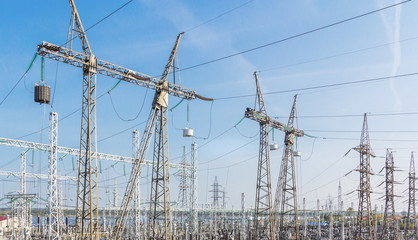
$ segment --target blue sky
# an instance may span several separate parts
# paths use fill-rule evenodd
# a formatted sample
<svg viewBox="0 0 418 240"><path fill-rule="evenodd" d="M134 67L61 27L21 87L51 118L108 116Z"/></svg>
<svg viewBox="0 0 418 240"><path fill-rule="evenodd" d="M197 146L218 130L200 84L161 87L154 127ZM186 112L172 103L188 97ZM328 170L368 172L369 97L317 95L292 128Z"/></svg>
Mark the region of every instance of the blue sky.
<svg viewBox="0 0 418 240"><path fill-rule="evenodd" d="M393 4L398 1L270 1L253 0L240 8L199 27L193 27L247 2L242 0L220 1L145 1L135 1L87 32L88 39L97 58L157 77L162 72L178 33L185 31L179 46L178 61L180 69L192 66L272 42ZM258 71L263 93L361 80L416 72L418 41L416 2L412 1L402 5L248 53L180 72L181 85L197 91L200 95L215 98L255 94L254 71ZM294 94L298 94L298 127L310 134L328 139L299 138L297 146L303 157L296 160L300 199L306 196L308 208L316 206L316 200L337 196L338 178L342 179L343 193L349 193L358 186L358 172L345 175L359 165L358 155L353 152L342 158L349 149L359 144L363 113L370 112L369 123L371 144L377 156L385 156L386 147L394 150L395 164L401 169L394 177L403 184L394 187L400 196L407 187L406 179L411 151L417 150L417 114L373 116L382 113L417 113L416 76L362 84L287 93L264 95L268 115L279 117L279 121L287 122ZM1 27L0 75L1 79L0 99L4 98L26 69L39 43L46 41L57 44L65 43L70 15L70 5L65 1L43 1L9 1L0 9ZM254 206L258 141L244 136L255 136L259 130L257 123L245 119L241 124L222 135L198 150L198 158L199 164L199 203L210 202L209 186L216 176L228 193L228 208L239 208L241 193L245 191L247 207ZM61 64L46 59L45 72L46 83L53 87L56 79L54 106L41 106L33 102L33 85L40 80L40 58L30 72L0 107L0 137L18 138L48 125L48 112L57 111L60 119L81 107L82 70ZM105 139L98 144L99 152L131 156L131 135L135 125L141 133L150 110L153 92L127 83L121 83L111 94L115 109L122 118L133 119L145 104L137 119L128 122L118 119L107 94L97 101L98 140ZM190 101L190 125L199 139L194 139L200 146L232 127L242 118L246 107L254 107L254 97L215 100L211 112L211 104L198 100ZM189 149L192 140L183 138L179 129L186 127L186 101L169 114L170 158L179 163L183 144ZM123 4L126 1L76 1L83 24L87 28ZM129 174L124 174L123 165L119 164L99 175L100 181L107 181L108 189L103 182L100 188L102 207L110 200L115 179L119 187L118 192L122 193ZM78 148L81 112L78 112L59 123L59 145ZM47 173L47 155L35 153L34 164L28 171ZM282 149L271 153L272 184L276 185ZM115 84L116 80L97 75L97 95L104 93ZM0 196L18 189L18 179L0 177L3 181ZM1 146L2 163L6 163L18 157L20 149ZM372 176L373 199L379 198L384 191L379 185L384 179L380 176ZM70 158L66 157L58 163L62 174L75 175ZM24 138L23 140L48 143L48 132L44 131ZM372 168L377 174L384 165L384 158L372 159ZM20 171L19 159L2 167L1 170ZM345 206L356 205L357 195L353 193L344 197ZM178 181L173 176L171 186L171 198L176 201ZM282 144L284 133L275 131L275 142ZM405 209L404 198L398 198L397 211ZM144 183L142 194L145 201L149 194ZM180 100L170 97L170 105L173 106ZM102 162L102 168L108 168L112 163ZM34 183L30 183L29 190L37 191ZM75 205L74 200L66 200L66 205ZM381 200L373 200L373 204L382 205ZM104 139L126 129L122 134ZM367 49L349 54L344 53Z"/></svg>

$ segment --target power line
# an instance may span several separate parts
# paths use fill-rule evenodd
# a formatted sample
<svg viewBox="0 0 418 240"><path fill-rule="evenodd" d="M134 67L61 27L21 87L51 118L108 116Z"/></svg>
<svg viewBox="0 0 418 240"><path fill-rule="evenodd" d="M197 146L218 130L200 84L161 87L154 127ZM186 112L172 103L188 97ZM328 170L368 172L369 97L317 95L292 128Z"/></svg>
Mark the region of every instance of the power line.
<svg viewBox="0 0 418 240"><path fill-rule="evenodd" d="M325 29L341 24L347 22L363 17L382 11L387 9L392 8L405 3L412 1L413 0L408 0L401 2L397 3L381 8L368 12L352 17L333 23L317 28L297 34L289 37L285 38L269 43L249 49L236 53L205 62L188 67L184 68L178 71L183 71L191 69L205 65L223 60L240 55L260 49L280 43L293 39L306 35Z"/></svg>
<svg viewBox="0 0 418 240"><path fill-rule="evenodd" d="M298 118L337 118L356 117L364 117L364 114L345 114L341 115L312 115L298 116ZM368 113L367 116L393 116L412 115L417 115L418 113L418 112L397 112L393 113ZM282 117L274 117L277 118L285 118L285 116L280 116Z"/></svg>
<svg viewBox="0 0 418 240"><path fill-rule="evenodd" d="M265 95L269 95L286 93L293 92L307 91L308 90L319 89L333 87L339 86L343 86L366 83L381 81L390 79L407 77L414 76L418 75L418 72L413 72L415 73L410 73L391 76L380 77L376 78L368 79L353 81L338 83L322 85L309 87L292 89L287 90L268 92L262 94ZM245 95L241 95L233 96L226 97L214 98L214 100L222 100L233 99L249 97L253 97L256 95L254 94L249 94Z"/></svg>
<svg viewBox="0 0 418 240"><path fill-rule="evenodd" d="M198 165L206 164L220 159L221 158L234 152L254 142L259 139L254 139L248 142L243 145L239 146L239 147L232 150L222 155L211 160L199 163Z"/></svg>
<svg viewBox="0 0 418 240"><path fill-rule="evenodd" d="M331 133L358 133L362 131L358 130L305 130L303 131L310 132L314 132ZM394 131L388 130L378 130L374 131L370 131L368 132L375 133L417 133L418 131L418 130L392 130Z"/></svg>
<svg viewBox="0 0 418 240"><path fill-rule="evenodd" d="M259 70L259 72L266 72L285 68L292 67L305 64L321 61L339 57L352 54L366 51L391 45L397 43L399 43L418 39L418 37L411 37L413 38L402 39L404 40L395 41L378 45L373 46L356 50L336 54L320 58L313 59L300 62L270 68L262 70Z"/></svg>
<svg viewBox="0 0 418 240"><path fill-rule="evenodd" d="M129 3L133 2L133 0L129 0L129 1L109 14L104 17L95 23L91 26L86 29L85 32L86 32L102 22L106 19L129 4ZM26 75L29 70L28 68L26 71L16 83L4 98L0 103L1 106L3 103L9 96L14 90L21 81ZM76 39L79 36L75 36L72 40ZM69 42L67 40L67 42L61 45L62 46ZM55 90L54 91L55 93ZM54 95L55 97L55 94Z"/></svg>
<svg viewBox="0 0 418 240"><path fill-rule="evenodd" d="M210 19L205 21L202 23L188 29L183 32L190 32L198 28L219 18L240 8L243 7L248 4L254 1L255 0L250 0L238 6L220 14Z"/></svg>

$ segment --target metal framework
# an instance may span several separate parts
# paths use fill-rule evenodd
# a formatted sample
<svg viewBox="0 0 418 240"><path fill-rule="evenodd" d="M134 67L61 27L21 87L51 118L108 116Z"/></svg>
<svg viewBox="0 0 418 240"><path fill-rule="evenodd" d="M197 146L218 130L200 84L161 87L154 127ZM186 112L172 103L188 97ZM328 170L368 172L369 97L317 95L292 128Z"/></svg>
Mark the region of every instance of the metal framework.
<svg viewBox="0 0 418 240"><path fill-rule="evenodd" d="M260 126L260 138L258 168L257 173L256 194L254 219L255 223L254 233L254 237L260 239L264 238L275 239L275 224L274 215L272 207L271 178L270 173L269 142L269 129L270 127L281 130L286 133L285 143L291 139L292 143L294 135L299 136L304 136L304 132L300 130L288 126L276 120L269 117L267 113L262 94L257 74L255 71L254 75L256 83L256 99L255 106L257 110L246 108L245 117L258 122ZM283 185L292 184L286 178ZM296 193L291 193L295 196L294 200L296 205ZM287 191L291 190L286 187L282 188ZM282 170L285 165L282 162ZM295 183L294 179L290 180ZM293 172L291 176L295 176ZM293 152L291 154L293 157Z"/></svg>
<svg viewBox="0 0 418 240"><path fill-rule="evenodd" d="M156 90L153 105L141 143L139 152L135 160L130 179L121 206L114 230L116 238L118 238L123 225L132 196L137 177L139 175L152 132L155 128L156 135L154 159L156 163L155 172L153 180L154 188L154 199L150 199L155 204L155 210L151 216L156 221L150 221L154 226L160 212L167 214L165 217L166 237L171 235L171 213L169 203L168 189L169 177L168 165L167 114L168 94L189 100L197 98L208 101L213 100L198 95L193 91L168 82L167 78L172 66L181 34L178 36L175 47L172 52L160 80L156 78L97 59L93 55L77 10L73 0L69 0L72 11L72 20L69 31L69 48L64 47L45 42L38 46L37 54L54 60L78 67L83 69L83 88L81 129L78 185L76 221L78 239L97 239L98 223L97 155L96 112L96 77L97 73L141 86ZM81 43L82 53L72 51L72 41L76 33ZM157 211L161 195L164 199L164 211Z"/></svg>
<svg viewBox="0 0 418 240"><path fill-rule="evenodd" d="M177 174L177 175L180 179L179 184L179 192L177 204L180 209L181 207L181 214L180 218L181 224L185 224L187 222L184 222L186 215L185 217L185 212L184 210L189 208L190 206L190 182L191 184L190 177L191 177L190 172L186 166L190 166L190 164L187 159L186 147L184 145L183 147L183 158L181 163L180 164L184 166Z"/></svg>
<svg viewBox="0 0 418 240"><path fill-rule="evenodd" d="M30 237L30 233L26 231L30 229L32 222L30 218L30 202L28 202L26 198L21 198L19 213L19 217L20 225L23 229L24 239L29 239ZM21 155L21 190L20 194L23 196L27 195L26 194L26 152L22 152Z"/></svg>
<svg viewBox="0 0 418 240"><path fill-rule="evenodd" d="M136 239L140 239L141 225L141 219L140 202L141 204L140 195L140 179L138 179L134 192L134 231L135 237ZM132 152L134 159L137 154L138 154L140 142L139 133L139 132L136 128L133 132L132 139Z"/></svg>
<svg viewBox="0 0 418 240"><path fill-rule="evenodd" d="M61 220L59 204L58 178L57 166L58 156L57 158L58 128L58 114L55 112L51 112L49 122L49 138L50 150L49 155L48 188L48 210L49 216L48 235L48 239L53 240L60 239L61 235L61 228L60 226Z"/></svg>
<svg viewBox="0 0 418 240"><path fill-rule="evenodd" d="M197 174L197 145L194 141L191 145L191 150L192 170L191 185L192 189L191 193L190 210L190 224L191 228L192 240L198 239L197 235L198 229L198 194L197 187L198 189Z"/></svg>
<svg viewBox="0 0 418 240"><path fill-rule="evenodd" d="M416 240L417 238L416 227L416 210L415 206L416 202L415 198L416 192L415 184L416 180L415 167L414 157L414 153L412 151L411 156L409 174L409 186L408 191L409 195L408 202L408 208L407 217L405 225L405 239L410 240Z"/></svg>
<svg viewBox="0 0 418 240"><path fill-rule="evenodd" d="M214 188L208 192L213 192L213 196L210 198L213 198L213 202L212 205L214 209L219 209L220 206L219 201L219 199L223 198L220 195L223 191L219 189L222 187L218 182L217 177L216 175L214 181L214 182L211 186Z"/></svg>
<svg viewBox="0 0 418 240"><path fill-rule="evenodd" d="M242 238L242 239L246 239L246 220L245 203L245 193L241 193L241 222L240 226L241 230L240 234Z"/></svg>
<svg viewBox="0 0 418 240"><path fill-rule="evenodd" d="M294 146L293 148L295 134L294 129L294 122L296 115L296 111L297 95L295 95L290 115L287 126L285 130L284 148L279 177L276 190L276 195L275 206L280 205L280 220L279 224L280 238L284 238L289 230L294 233L295 239L300 239L299 231L297 202L296 181L294 153ZM277 213L277 208L275 208L275 213ZM289 223L285 224L286 219ZM303 135L302 133L297 136Z"/></svg>
<svg viewBox="0 0 418 240"><path fill-rule="evenodd" d="M393 153L387 149L386 156L386 164L385 162L386 176L385 182L386 184L385 205L385 209L383 223L382 235L380 239L389 240L395 240L399 239L397 234L395 214L394 195L394 164Z"/></svg>
<svg viewBox="0 0 418 240"><path fill-rule="evenodd" d="M26 149L33 149L41 151L52 152L49 144L38 143L26 141L12 139L4 138L0 138L0 145L7 146L16 147ZM97 159L108 161L122 162L131 164L135 162L135 157L129 157L109 154L103 153L97 153ZM56 149L57 153L65 155L77 156L78 158L80 155L80 150L61 146L57 146ZM188 166L183 166L179 164L173 163L169 163L170 168L175 168L180 169L184 167L192 169ZM143 159L143 165L151 166L153 165L153 161Z"/></svg>
<svg viewBox="0 0 418 240"><path fill-rule="evenodd" d="M373 222L370 197L371 190L370 179L371 172L370 167L370 156L375 157L371 150L368 127L367 119L367 115L365 112L364 117L362 132L361 136L360 145L354 149L360 153L360 166L358 170L360 174L359 197L359 202L357 220L357 225L355 235L355 240L375 240L376 236L374 228L372 222Z"/></svg>

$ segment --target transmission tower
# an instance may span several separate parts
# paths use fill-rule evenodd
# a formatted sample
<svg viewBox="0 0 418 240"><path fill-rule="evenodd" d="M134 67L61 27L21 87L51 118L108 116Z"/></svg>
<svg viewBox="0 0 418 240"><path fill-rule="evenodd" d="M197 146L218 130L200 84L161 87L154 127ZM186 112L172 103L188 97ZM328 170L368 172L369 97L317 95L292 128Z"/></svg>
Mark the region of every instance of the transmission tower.
<svg viewBox="0 0 418 240"><path fill-rule="evenodd" d="M50 129L49 134L49 141L51 150L49 154L49 160L48 183L48 210L49 214L48 237L51 240L60 239L60 235L61 227L60 225L61 221L60 211L58 182L57 161L57 152L58 118L58 114L54 112L50 112L50 121L49 125Z"/></svg>
<svg viewBox="0 0 418 240"><path fill-rule="evenodd" d="M69 0L72 11L72 15L66 47L44 42L38 46L37 54L46 57L83 69L83 89L80 146L80 155L78 169L77 205L76 218L77 239L98 239L98 199L97 176L97 158L96 109L96 74L98 73L137 85L156 90L152 107L141 143L139 152L132 167L130 180L127 185L121 206L113 231L113 238L118 239L123 228L136 184L137 178L140 174L150 139L155 128L154 154L153 175L152 183L153 191L151 201L151 219L150 223L153 230L156 225L156 219L160 219L160 215L164 215L164 238L171 238L171 212L169 202L169 187L167 123L168 94L188 100L198 98L205 101L213 101L213 99L202 97L193 91L167 81L177 50L178 43L182 34L178 36L176 43L160 79L156 78L98 59L93 55L77 10L73 0ZM72 51L73 41L77 36L80 40L83 53Z"/></svg>
<svg viewBox="0 0 418 240"><path fill-rule="evenodd" d="M184 210L188 208L189 206L190 194L190 174L188 170L190 168L190 164L187 159L186 147L184 145L183 147L183 158L181 163L182 167L177 175L180 177L178 203L180 203L181 212L182 210L181 222L183 222L184 218L183 214Z"/></svg>
<svg viewBox="0 0 418 240"><path fill-rule="evenodd" d="M256 189L255 214L254 218L255 224L254 232L254 237L258 239L275 239L275 223L272 205L271 182L269 150L269 127L281 130L286 133L285 140L285 144L289 145L293 145L293 139L295 135L299 137L304 136L303 131L293 128L293 119L292 126L288 126L274 119L270 118L267 114L257 74L255 71L254 75L256 83L256 96L255 107L257 110L246 108L245 117L258 122L260 126L260 140ZM289 208L286 208L286 213L284 211L285 205L282 205L283 213L287 214L293 211L297 216L296 183L294 177L294 166L291 162L289 167L287 161L282 161L280 174L287 177L279 178L282 183L284 193L282 199L286 199L288 194L293 203L286 203ZM290 161L294 163L293 158L293 151L287 156L291 156ZM296 227L296 232L298 232L297 223L294 223ZM293 177L287 178L288 173ZM296 235L299 240L299 234ZM289 149L293 149L291 146Z"/></svg>
<svg viewBox="0 0 418 240"><path fill-rule="evenodd" d="M141 225L140 216L141 212L140 211L140 202L141 204L140 197L140 179L138 179L135 186L134 191L134 234L136 239L140 239L140 235L141 229L140 230ZM132 139L132 153L134 159L137 154L138 154L140 141L139 134L139 132L136 128L133 132Z"/></svg>
<svg viewBox="0 0 418 240"><path fill-rule="evenodd" d="M276 189L275 209L274 213L278 214L277 208L280 204L280 223L279 221L280 238L285 238L288 231L293 231L296 240L300 239L299 232L297 201L296 180L295 168L294 153L294 146L293 148L295 134L300 137L294 129L294 123L296 115L296 111L297 95L295 95L285 134L284 142L285 146L283 153L279 177Z"/></svg>
<svg viewBox="0 0 418 240"><path fill-rule="evenodd" d="M415 198L416 192L415 183L416 179L415 170L414 155L412 151L411 156L409 174L409 184L408 193L409 191L408 208L407 219L405 226L405 239L408 240L415 240L417 239L416 226L416 212L415 205L416 203Z"/></svg>
<svg viewBox="0 0 418 240"><path fill-rule="evenodd" d="M386 183L385 206L385 210L384 214L382 234L381 239L388 240L397 240L398 236L396 226L395 212L394 197L394 164L393 153L387 149L386 156L386 164L385 162L386 176L385 183Z"/></svg>
<svg viewBox="0 0 418 240"><path fill-rule="evenodd" d="M192 236L193 236L191 240L195 240L199 238L195 235L197 235L198 229L198 197L197 186L198 188L197 179L197 144L193 142L191 145L192 170L191 187L192 185L191 198L191 209L190 207L191 215L190 213L191 224L190 222Z"/></svg>
<svg viewBox="0 0 418 240"><path fill-rule="evenodd" d="M355 239L358 240L375 240L376 236L372 222L373 220L371 212L371 206L370 195L371 191L370 178L371 171L370 164L370 158L375 156L371 150L368 127L367 118L367 114L364 114L364 118L362 132L361 136L360 145L354 149L360 153L360 166L358 170L360 173L359 198L359 202L357 220L356 234Z"/></svg>
<svg viewBox="0 0 418 240"><path fill-rule="evenodd" d="M220 189L222 186L218 183L217 176L215 176L214 182L211 186L214 188L208 192L212 192L213 194L212 199L213 197L213 206L216 210L217 209L220 207L219 199L223 198L222 197L220 193L224 192L221 190Z"/></svg>

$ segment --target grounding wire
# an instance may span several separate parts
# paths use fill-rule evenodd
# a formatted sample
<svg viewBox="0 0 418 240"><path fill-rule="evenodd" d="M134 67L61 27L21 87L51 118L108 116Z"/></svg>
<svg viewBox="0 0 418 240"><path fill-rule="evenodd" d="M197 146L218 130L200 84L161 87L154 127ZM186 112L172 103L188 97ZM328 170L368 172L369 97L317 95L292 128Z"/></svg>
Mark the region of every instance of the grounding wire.
<svg viewBox="0 0 418 240"><path fill-rule="evenodd" d="M216 62L230 58L250 52L277 44L283 42L297 38L306 35L325 29L344 23L363 17L382 11L391 8L404 4L413 0L407 0L397 3L368 12L352 17L339 21L320 27L313 29L288 37L272 42L259 46L249 49L236 53L205 62L188 67L179 70L183 71L191 69Z"/></svg>
<svg viewBox="0 0 418 240"><path fill-rule="evenodd" d="M329 84L300 88L292 89L277 91L263 93L263 95L269 95L287 93L292 92L307 91L305 90L319 89L332 87L341 86L345 86L349 85L367 83L380 81L392 79L399 78L414 76L418 75L418 72L414 72L412 73L408 73L404 74L381 77L367 79L338 83ZM247 94L245 95L241 95L225 97L214 98L214 100L222 100L233 99L250 97L254 97L256 95L254 94Z"/></svg>

